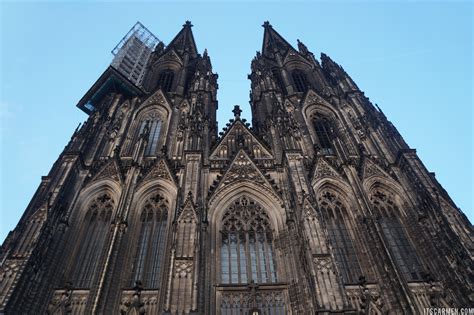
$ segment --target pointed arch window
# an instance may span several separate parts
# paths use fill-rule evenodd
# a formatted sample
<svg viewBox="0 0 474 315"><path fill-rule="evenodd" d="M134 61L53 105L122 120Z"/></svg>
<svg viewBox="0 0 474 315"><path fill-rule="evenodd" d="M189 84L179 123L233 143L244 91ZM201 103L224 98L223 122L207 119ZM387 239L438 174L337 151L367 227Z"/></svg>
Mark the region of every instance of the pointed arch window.
<svg viewBox="0 0 474 315"><path fill-rule="evenodd" d="M105 245L107 241L107 237L110 227L111 220L114 207L114 202L108 193L104 193L94 200L87 210L83 225L83 229L81 235L81 245L79 253L76 257L75 262L73 285L79 288L90 288L98 273L98 268Z"/></svg>
<svg viewBox="0 0 474 315"><path fill-rule="evenodd" d="M299 70L295 70L292 72L292 76L296 91L299 92L306 92L308 88L308 84L305 73L303 71Z"/></svg>
<svg viewBox="0 0 474 315"><path fill-rule="evenodd" d="M163 90L167 92L170 92L171 90L174 78L174 72L170 70L164 70L160 75L158 81L158 86Z"/></svg>
<svg viewBox="0 0 474 315"><path fill-rule="evenodd" d="M362 276L362 271L360 265L351 236L351 229L350 224L347 224L347 212L345 207L333 192L325 191L318 199L319 206L325 218L327 226L329 239L332 246L333 251L340 273L345 284L353 284L358 283L359 277Z"/></svg>
<svg viewBox="0 0 474 315"><path fill-rule="evenodd" d="M135 255L133 263L133 275L130 285L133 286L137 281L141 281L144 287L148 289L154 289L159 288L159 281L162 268L162 262L165 250L165 245L168 211L168 204L166 199L158 193L147 200L142 210L138 227L140 232L138 240L136 244Z"/></svg>
<svg viewBox="0 0 474 315"><path fill-rule="evenodd" d="M334 152L331 143L331 125L329 120L325 117L317 115L313 117L313 123L318 142L320 147L323 154L334 154Z"/></svg>
<svg viewBox="0 0 474 315"><path fill-rule="evenodd" d="M407 281L417 281L422 280L422 267L420 261L414 248L409 240L405 230L397 216L400 212L397 206L389 195L377 190L373 195L371 199L374 211L378 217L378 223L380 224L384 238L393 256L397 266Z"/></svg>
<svg viewBox="0 0 474 315"><path fill-rule="evenodd" d="M222 223L221 236L220 258L221 266L221 282L224 284L247 284L252 282L259 283L273 283L278 282L276 264L276 258L274 253L273 236L268 217L264 210L259 205L245 197L242 197L231 205L224 215Z"/></svg>
<svg viewBox="0 0 474 315"><path fill-rule="evenodd" d="M156 154L158 144L160 136L161 129L162 123L158 116L158 115L152 113L144 120L140 121L140 126L139 135L143 134L146 128L147 136L147 142L145 150L145 156L151 156Z"/></svg>

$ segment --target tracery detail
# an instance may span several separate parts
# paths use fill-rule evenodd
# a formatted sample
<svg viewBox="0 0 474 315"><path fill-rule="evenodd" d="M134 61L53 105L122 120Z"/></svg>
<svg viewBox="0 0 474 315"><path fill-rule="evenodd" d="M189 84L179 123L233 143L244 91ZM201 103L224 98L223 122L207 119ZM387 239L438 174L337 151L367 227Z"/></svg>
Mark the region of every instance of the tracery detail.
<svg viewBox="0 0 474 315"><path fill-rule="evenodd" d="M268 217L262 207L246 197L241 197L232 204L225 213L222 221L221 240L221 282L225 284L246 284L253 281L256 283L272 283L277 282L276 262L273 244L273 236Z"/></svg>
<svg viewBox="0 0 474 315"><path fill-rule="evenodd" d="M145 135L147 140L145 151L145 156L148 156L156 154L158 142L160 134L162 123L158 114L154 112L152 112L142 118L140 122L140 126L139 135Z"/></svg>
<svg viewBox="0 0 474 315"><path fill-rule="evenodd" d="M334 154L333 148L331 142L331 137L332 131L330 121L325 117L317 114L312 117L313 124L315 131L316 135L319 147L320 147L321 153L326 154Z"/></svg>
<svg viewBox="0 0 474 315"><path fill-rule="evenodd" d="M95 276L98 271L99 264L104 247L107 240L107 235L110 228L110 224L114 207L114 201L108 193L104 193L96 197L87 210L84 220L82 232L80 237L82 237L80 250L75 259L76 264L73 272L74 278L72 283L75 287L82 288L91 288Z"/></svg>
<svg viewBox="0 0 474 315"><path fill-rule="evenodd" d="M350 235L352 234L351 228L347 221L348 220L346 207L333 192L327 190L322 192L318 199L318 205L326 221L329 239L331 243L334 255L341 275L344 283L357 283L358 280L362 273L356 252Z"/></svg>
<svg viewBox="0 0 474 315"><path fill-rule="evenodd" d="M399 209L392 196L380 190L376 190L371 196L371 200L374 212L381 227L383 235L398 267L407 281L414 281L421 280L422 267L415 250L408 238L405 230L400 221L397 217L400 213Z"/></svg>
<svg viewBox="0 0 474 315"><path fill-rule="evenodd" d="M152 289L159 288L160 273L162 266L162 262L165 250L165 244L167 224L168 212L169 205L167 200L160 194L156 193L148 199L143 207L140 217L140 221L139 225L140 233L138 240L133 263L133 276L130 285L133 286L137 281L141 281L145 289Z"/></svg>

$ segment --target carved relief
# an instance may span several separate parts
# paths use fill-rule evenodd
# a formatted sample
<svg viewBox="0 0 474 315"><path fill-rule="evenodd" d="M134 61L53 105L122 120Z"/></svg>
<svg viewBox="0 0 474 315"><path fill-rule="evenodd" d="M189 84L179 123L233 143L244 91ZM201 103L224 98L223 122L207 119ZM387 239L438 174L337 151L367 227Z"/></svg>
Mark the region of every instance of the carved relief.
<svg viewBox="0 0 474 315"><path fill-rule="evenodd" d="M334 267L332 262L332 258L329 256L316 256L314 257L313 258L313 262L315 269L319 272L326 273L330 273L328 272L334 273Z"/></svg>
<svg viewBox="0 0 474 315"><path fill-rule="evenodd" d="M162 159L152 165L149 169L144 172L145 174L141 182L146 182L152 180L163 179L174 183L174 181L171 176L171 174L164 160L162 160Z"/></svg>

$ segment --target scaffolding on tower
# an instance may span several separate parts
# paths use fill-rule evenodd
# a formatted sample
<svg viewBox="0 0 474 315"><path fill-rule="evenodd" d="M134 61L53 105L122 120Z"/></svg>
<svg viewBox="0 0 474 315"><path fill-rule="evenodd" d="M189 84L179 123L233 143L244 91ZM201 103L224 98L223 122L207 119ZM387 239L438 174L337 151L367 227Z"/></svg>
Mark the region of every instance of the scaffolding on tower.
<svg viewBox="0 0 474 315"><path fill-rule="evenodd" d="M113 67L121 73L137 86L141 86L145 73L146 66L155 46L161 41L141 23L137 22L119 42L112 51L114 58L111 65Z"/></svg>

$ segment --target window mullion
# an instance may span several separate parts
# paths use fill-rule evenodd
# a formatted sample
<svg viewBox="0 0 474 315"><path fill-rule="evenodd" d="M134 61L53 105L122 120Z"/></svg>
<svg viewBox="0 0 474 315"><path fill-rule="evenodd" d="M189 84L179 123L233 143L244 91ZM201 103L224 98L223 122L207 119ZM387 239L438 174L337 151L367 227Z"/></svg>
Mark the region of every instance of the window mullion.
<svg viewBox="0 0 474 315"><path fill-rule="evenodd" d="M273 282L272 277L270 266L270 259L269 254L267 234L268 233L264 232L264 247L263 245L264 250L265 264L265 270L267 282Z"/></svg>

